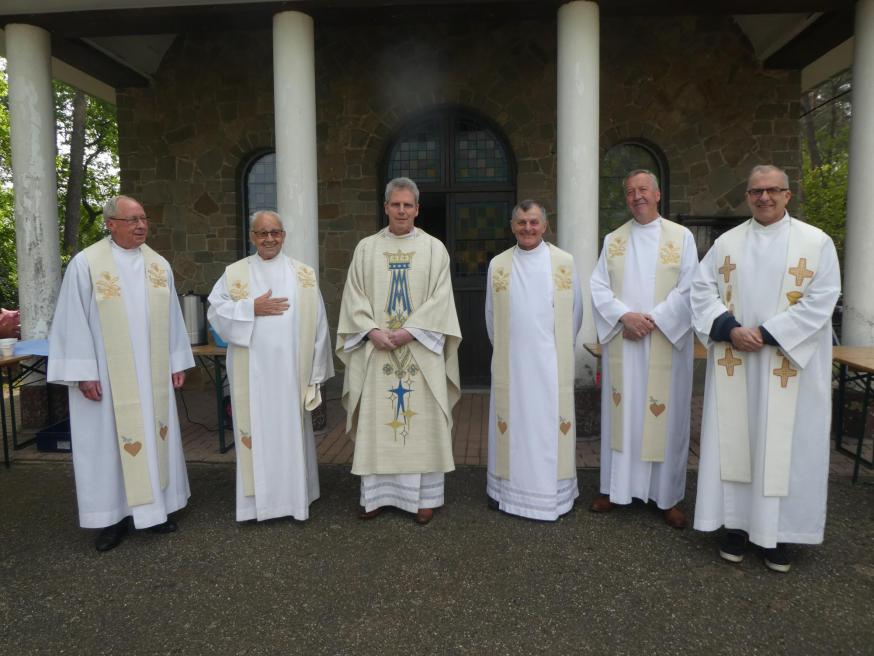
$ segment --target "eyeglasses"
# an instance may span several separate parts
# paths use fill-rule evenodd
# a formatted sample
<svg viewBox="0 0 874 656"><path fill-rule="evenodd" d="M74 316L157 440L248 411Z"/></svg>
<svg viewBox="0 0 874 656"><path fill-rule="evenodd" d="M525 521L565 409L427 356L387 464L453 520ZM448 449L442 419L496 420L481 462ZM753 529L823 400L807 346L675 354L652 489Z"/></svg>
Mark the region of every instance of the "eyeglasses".
<svg viewBox="0 0 874 656"><path fill-rule="evenodd" d="M769 196L774 196L779 193L788 191L790 189L786 188L771 187L767 188L755 188L747 189L746 193L755 198L760 198L764 193L768 193Z"/></svg>
<svg viewBox="0 0 874 656"><path fill-rule="evenodd" d="M275 239L277 239L285 234L285 230L256 231L252 230L252 234L257 238L262 240L268 237Z"/></svg>
<svg viewBox="0 0 874 656"><path fill-rule="evenodd" d="M145 224L149 221L149 216L140 216L138 217L121 218L119 217L110 217L111 220L119 221L127 225L131 226L137 224L141 222Z"/></svg>

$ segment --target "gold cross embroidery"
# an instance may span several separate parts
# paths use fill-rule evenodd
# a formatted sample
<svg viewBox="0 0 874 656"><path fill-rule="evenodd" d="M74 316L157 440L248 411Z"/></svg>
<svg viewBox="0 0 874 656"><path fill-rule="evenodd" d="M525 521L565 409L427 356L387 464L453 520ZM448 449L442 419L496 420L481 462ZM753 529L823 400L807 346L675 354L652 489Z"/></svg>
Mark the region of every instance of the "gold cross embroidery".
<svg viewBox="0 0 874 656"><path fill-rule="evenodd" d="M736 264L730 262L730 256L725 256L723 266L718 269L718 272L723 275L725 283L728 283L730 278L731 272L736 269Z"/></svg>
<svg viewBox="0 0 874 656"><path fill-rule="evenodd" d="M786 388L788 384L788 379L797 376L797 370L790 367L788 358L783 357L781 367L773 370L773 374L781 379L781 388Z"/></svg>
<svg viewBox="0 0 874 656"><path fill-rule="evenodd" d="M726 345L724 357L718 360L717 361L718 365L725 367L727 375L731 378L734 374L734 368L743 364L741 359L734 356L731 347L727 346Z"/></svg>
<svg viewBox="0 0 874 656"><path fill-rule="evenodd" d="M801 286L805 278L813 278L814 271L807 269L806 266L807 261L806 258L800 258L797 267L791 267L787 270L789 274L795 277L795 286Z"/></svg>

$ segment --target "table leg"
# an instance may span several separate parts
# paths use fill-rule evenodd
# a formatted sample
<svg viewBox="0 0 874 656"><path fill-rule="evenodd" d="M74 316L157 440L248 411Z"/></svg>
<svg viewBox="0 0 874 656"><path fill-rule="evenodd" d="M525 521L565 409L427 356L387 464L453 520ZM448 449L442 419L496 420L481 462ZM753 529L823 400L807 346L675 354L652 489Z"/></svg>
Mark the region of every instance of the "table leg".
<svg viewBox="0 0 874 656"><path fill-rule="evenodd" d="M4 367L0 372L0 421L2 421L2 430L4 461L6 469L10 467L8 438L8 434L6 424L6 405L5 396L3 393L3 382L4 371L6 377L11 379L12 374L9 367Z"/></svg>
<svg viewBox="0 0 874 656"><path fill-rule="evenodd" d="M865 374L865 389L862 407L862 413L857 445L855 454L852 481L854 484L858 478L859 468L862 461L862 449L865 436L869 403L871 392L871 382L872 374Z"/></svg>

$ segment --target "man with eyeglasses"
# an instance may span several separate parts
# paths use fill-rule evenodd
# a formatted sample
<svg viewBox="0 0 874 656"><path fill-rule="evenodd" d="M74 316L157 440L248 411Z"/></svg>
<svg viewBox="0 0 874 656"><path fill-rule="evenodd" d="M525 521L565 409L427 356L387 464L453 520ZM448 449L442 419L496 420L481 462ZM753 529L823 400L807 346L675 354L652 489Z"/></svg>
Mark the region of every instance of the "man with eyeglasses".
<svg viewBox="0 0 874 656"><path fill-rule="evenodd" d="M98 551L113 550L124 538L132 527L164 534L177 530L169 515L185 506L190 495L173 389L183 386L186 369L195 366L169 263L145 244L148 233L148 218L141 204L128 196L115 196L102 209L109 236L76 255L67 266L50 333L47 381L68 385L74 468L81 527L102 529L94 543Z"/></svg>
<svg viewBox="0 0 874 656"><path fill-rule="evenodd" d="M258 252L228 266L210 293L208 319L217 332L228 343L227 366L232 401L236 459L236 521L265 520L286 516L302 521L309 518L309 506L320 494L315 444L310 412L321 403L320 385L334 375L328 322L314 269L281 253L286 234L278 213L258 210L251 218L250 240Z"/></svg>
<svg viewBox="0 0 874 656"><path fill-rule="evenodd" d="M395 178L386 185L384 208L389 226L358 243L350 265L341 305L336 352L346 367L342 402L347 412L347 431L354 435L355 445L352 473L361 476L361 519L374 519L384 506L393 506L414 514L417 524L430 523L435 509L444 502L444 473L454 470L451 440L452 408L461 396L457 352L461 339L451 283L448 252L440 241L414 226L419 210L419 189L410 178Z"/></svg>
<svg viewBox="0 0 874 656"><path fill-rule="evenodd" d="M783 574L792 567L786 543L817 544L823 541L828 476L832 356L831 316L840 291L839 265L833 241L824 232L789 215L785 208L791 196L787 174L775 166L763 165L752 168L746 194L753 218L719 237L699 266L692 288L693 325L708 353L694 528L711 532L723 527L718 554L728 562L741 563L750 542L762 548L765 566Z"/></svg>

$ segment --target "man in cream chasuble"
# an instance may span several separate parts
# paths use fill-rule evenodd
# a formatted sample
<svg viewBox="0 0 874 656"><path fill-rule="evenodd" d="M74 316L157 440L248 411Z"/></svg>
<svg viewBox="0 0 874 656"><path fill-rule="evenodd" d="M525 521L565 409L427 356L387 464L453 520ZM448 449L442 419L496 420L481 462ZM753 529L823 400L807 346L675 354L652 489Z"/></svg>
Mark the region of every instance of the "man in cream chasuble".
<svg viewBox="0 0 874 656"><path fill-rule="evenodd" d="M387 184L384 208L389 221L388 227L361 241L356 248L348 274L341 305L336 351L346 367L342 403L347 412L347 429L356 439L352 472L361 476L361 517L367 520L377 515L381 507L391 505L416 514L416 521L423 524L430 522L435 508L443 504L444 473L454 469L451 444L452 409L460 396L457 350L461 337L454 304L447 251L442 243L413 225L418 212L418 189L412 180L398 177Z"/></svg>

